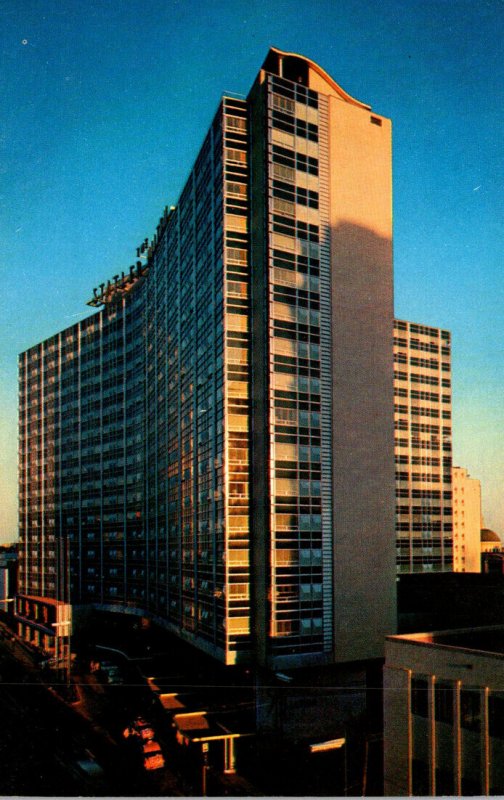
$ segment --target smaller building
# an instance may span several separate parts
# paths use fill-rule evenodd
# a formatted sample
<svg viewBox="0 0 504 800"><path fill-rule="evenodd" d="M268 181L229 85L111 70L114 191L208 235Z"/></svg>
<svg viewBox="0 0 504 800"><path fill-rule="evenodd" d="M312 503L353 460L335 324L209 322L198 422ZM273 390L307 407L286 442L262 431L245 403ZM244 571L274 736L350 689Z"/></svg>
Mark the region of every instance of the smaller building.
<svg viewBox="0 0 504 800"><path fill-rule="evenodd" d="M481 514L481 485L479 480L470 477L467 469L455 465L452 470L453 512L453 567L455 572L481 572L480 546Z"/></svg>
<svg viewBox="0 0 504 800"><path fill-rule="evenodd" d="M16 617L19 636L44 652L50 657L49 665L57 669L66 669L70 661L70 646L72 619L72 607L68 604L51 598L23 595L17 595L16 600Z"/></svg>
<svg viewBox="0 0 504 800"><path fill-rule="evenodd" d="M487 574L497 574L501 576L504 575L504 551L491 552L482 552L481 557L481 572Z"/></svg>
<svg viewBox="0 0 504 800"><path fill-rule="evenodd" d="M504 626L478 628L387 637L384 676L384 763L385 795L395 796L422 795L498 795L504 793Z"/></svg>
<svg viewBox="0 0 504 800"><path fill-rule="evenodd" d="M17 587L17 568L18 560L16 543L0 547L0 610L6 612L12 612L11 604L16 593Z"/></svg>

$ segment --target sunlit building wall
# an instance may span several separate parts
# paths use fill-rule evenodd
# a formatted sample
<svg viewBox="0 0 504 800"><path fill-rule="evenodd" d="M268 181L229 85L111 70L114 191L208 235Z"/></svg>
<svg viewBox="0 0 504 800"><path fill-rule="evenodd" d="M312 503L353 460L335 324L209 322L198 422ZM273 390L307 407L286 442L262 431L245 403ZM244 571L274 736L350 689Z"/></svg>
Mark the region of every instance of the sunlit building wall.
<svg viewBox="0 0 504 800"><path fill-rule="evenodd" d="M250 413L249 188L247 106L244 101L225 98L220 106L177 205L153 248L149 276L144 288L146 396L146 539L154 554L149 573L149 605L173 629L227 662L250 656L250 559L249 470L250 464L249 417Z"/></svg>
<svg viewBox="0 0 504 800"><path fill-rule="evenodd" d="M481 485L479 480L470 477L467 469L460 467L454 466L452 472L453 494L453 530L454 558L453 567L455 572L481 572L481 543L480 539L482 522L481 505Z"/></svg>
<svg viewBox="0 0 504 800"><path fill-rule="evenodd" d="M394 366L397 566L398 572L452 571L453 567L452 460L451 386L451 337L448 331L401 320L394 320Z"/></svg>

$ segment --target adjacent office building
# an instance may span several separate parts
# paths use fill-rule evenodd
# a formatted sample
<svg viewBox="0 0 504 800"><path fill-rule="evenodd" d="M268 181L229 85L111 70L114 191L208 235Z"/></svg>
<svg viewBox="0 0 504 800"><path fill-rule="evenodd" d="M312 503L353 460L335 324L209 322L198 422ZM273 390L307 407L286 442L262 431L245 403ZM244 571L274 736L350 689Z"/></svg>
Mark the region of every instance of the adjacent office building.
<svg viewBox="0 0 504 800"><path fill-rule="evenodd" d="M397 566L398 573L449 571L453 570L451 374L451 339L448 331L402 320L394 320L394 366Z"/></svg>
<svg viewBox="0 0 504 800"><path fill-rule="evenodd" d="M247 99L223 98L176 207L165 210L153 239L138 247L136 264L97 287L90 301L96 313L20 355L20 593L16 610L21 632L48 650L72 608L121 609L148 615L225 663L295 666L357 660L381 655L384 635L395 629L395 582L392 325L391 122L348 94L313 61L271 48ZM448 561L447 530L436 526L430 533L432 553ZM444 497L431 496L428 504L437 525L443 525ZM422 426L438 426L440 442L450 421L420 417ZM445 444L421 453L431 458L448 455ZM449 346L444 333L435 339L440 349Z"/></svg>

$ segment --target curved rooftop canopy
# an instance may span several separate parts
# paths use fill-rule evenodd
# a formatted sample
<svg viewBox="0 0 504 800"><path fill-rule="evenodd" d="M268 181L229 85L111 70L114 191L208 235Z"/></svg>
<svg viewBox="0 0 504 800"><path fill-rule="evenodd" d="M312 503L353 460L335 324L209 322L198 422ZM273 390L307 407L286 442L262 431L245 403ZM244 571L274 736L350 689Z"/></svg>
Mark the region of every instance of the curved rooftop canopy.
<svg viewBox="0 0 504 800"><path fill-rule="evenodd" d="M262 67L265 71L271 73L321 92L321 82L326 84L328 93L335 93L341 100L354 105L371 111L371 106L360 101L350 95L329 76L327 72L312 60L298 54L287 52L271 47Z"/></svg>

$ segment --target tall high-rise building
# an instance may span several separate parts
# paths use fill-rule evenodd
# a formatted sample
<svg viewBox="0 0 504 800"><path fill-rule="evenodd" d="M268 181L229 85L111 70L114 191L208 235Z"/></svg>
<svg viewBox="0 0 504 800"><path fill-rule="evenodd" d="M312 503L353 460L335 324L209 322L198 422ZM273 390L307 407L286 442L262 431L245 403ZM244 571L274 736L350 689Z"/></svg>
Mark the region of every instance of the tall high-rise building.
<svg viewBox="0 0 504 800"><path fill-rule="evenodd" d="M479 480L470 477L468 470L462 467L454 466L452 470L453 498L453 569L457 572L481 572L481 532L482 524L481 501L481 485Z"/></svg>
<svg viewBox="0 0 504 800"><path fill-rule="evenodd" d="M21 590L17 610L21 631L48 649L59 605L140 610L226 663L251 662L272 667L349 661L381 655L384 635L395 628L394 445L393 441L391 122L347 94L321 68L307 58L271 49L246 101L224 97L176 206L164 212L153 240L139 247L137 264L94 290L90 305L100 308L94 315L20 355L20 482Z"/></svg>
<svg viewBox="0 0 504 800"><path fill-rule="evenodd" d="M399 573L438 571L451 571L453 566L452 459L451 384L451 337L448 331L400 320L394 320L394 364L397 568Z"/></svg>

